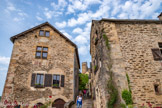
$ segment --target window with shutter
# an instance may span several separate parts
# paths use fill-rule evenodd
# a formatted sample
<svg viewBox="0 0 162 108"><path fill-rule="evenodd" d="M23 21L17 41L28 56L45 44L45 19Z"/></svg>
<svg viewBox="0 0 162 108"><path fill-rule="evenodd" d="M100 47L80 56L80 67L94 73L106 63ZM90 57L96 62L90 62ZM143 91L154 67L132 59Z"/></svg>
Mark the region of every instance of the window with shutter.
<svg viewBox="0 0 162 108"><path fill-rule="evenodd" d="M159 44L159 48L162 56L162 43L158 43Z"/></svg>
<svg viewBox="0 0 162 108"><path fill-rule="evenodd" d="M45 74L45 78L44 87L52 87L52 74Z"/></svg>
<svg viewBox="0 0 162 108"><path fill-rule="evenodd" d="M60 86L60 75L53 75L53 87L57 87L56 88Z"/></svg>
<svg viewBox="0 0 162 108"><path fill-rule="evenodd" d="M159 48L155 48L151 50L153 51L152 52L154 59L155 60L157 61L162 60L162 55Z"/></svg>
<svg viewBox="0 0 162 108"><path fill-rule="evenodd" d="M43 87L44 85L44 74L37 74L36 76L36 80L35 87Z"/></svg>
<svg viewBox="0 0 162 108"><path fill-rule="evenodd" d="M34 72L32 75L31 82L31 86L34 87L35 85L35 80L36 74Z"/></svg>
<svg viewBox="0 0 162 108"><path fill-rule="evenodd" d="M65 77L64 75L61 75L61 87L64 87Z"/></svg>

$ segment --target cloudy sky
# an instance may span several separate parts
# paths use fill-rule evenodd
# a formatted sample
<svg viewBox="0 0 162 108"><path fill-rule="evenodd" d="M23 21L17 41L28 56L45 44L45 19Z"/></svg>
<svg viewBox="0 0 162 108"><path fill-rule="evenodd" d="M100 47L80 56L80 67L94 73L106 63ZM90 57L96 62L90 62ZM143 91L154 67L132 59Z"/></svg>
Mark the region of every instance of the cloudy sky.
<svg viewBox="0 0 162 108"><path fill-rule="evenodd" d="M90 38L89 38L91 23L92 19L97 20L104 18L127 19L157 19L157 17L162 10L162 0L0 0L0 34L1 32L0 39L0 95L2 94L4 83L5 81L13 45L9 39L10 37L30 28L47 21L53 25L75 43L78 45L80 58L81 62L85 61L90 62L90 56L89 52L90 44L89 46Z"/></svg>

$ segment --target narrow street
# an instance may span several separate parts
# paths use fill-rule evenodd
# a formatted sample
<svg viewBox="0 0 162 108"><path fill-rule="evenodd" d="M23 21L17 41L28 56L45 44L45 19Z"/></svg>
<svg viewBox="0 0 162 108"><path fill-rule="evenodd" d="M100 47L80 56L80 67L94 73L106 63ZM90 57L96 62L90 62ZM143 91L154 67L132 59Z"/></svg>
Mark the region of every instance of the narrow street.
<svg viewBox="0 0 162 108"><path fill-rule="evenodd" d="M82 108L92 108L92 100L90 99L83 99L83 101ZM73 108L77 108L75 103L72 107Z"/></svg>

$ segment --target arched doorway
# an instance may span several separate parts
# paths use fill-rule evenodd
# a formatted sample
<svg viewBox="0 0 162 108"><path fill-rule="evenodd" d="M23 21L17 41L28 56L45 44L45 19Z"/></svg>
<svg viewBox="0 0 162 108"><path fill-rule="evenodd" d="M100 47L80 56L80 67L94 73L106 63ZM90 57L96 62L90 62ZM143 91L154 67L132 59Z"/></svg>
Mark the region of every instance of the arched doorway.
<svg viewBox="0 0 162 108"><path fill-rule="evenodd" d="M32 107L35 108L39 108L44 105L41 103L37 103L37 104Z"/></svg>
<svg viewBox="0 0 162 108"><path fill-rule="evenodd" d="M59 99L55 100L52 104L52 107L57 108L64 108L65 101L61 99Z"/></svg>

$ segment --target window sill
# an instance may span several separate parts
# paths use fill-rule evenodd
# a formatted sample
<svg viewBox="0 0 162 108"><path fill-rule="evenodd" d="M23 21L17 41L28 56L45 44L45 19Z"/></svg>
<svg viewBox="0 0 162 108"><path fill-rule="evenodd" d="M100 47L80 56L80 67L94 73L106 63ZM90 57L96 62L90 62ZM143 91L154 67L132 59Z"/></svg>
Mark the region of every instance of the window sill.
<svg viewBox="0 0 162 108"><path fill-rule="evenodd" d="M38 36L42 37L46 37L49 38L51 36L46 36L42 35L44 36L40 35Z"/></svg>
<svg viewBox="0 0 162 108"><path fill-rule="evenodd" d="M60 89L60 87L51 87L54 88Z"/></svg>
<svg viewBox="0 0 162 108"><path fill-rule="evenodd" d="M46 60L48 59L46 58L39 58L35 57L35 59Z"/></svg>
<svg viewBox="0 0 162 108"><path fill-rule="evenodd" d="M44 88L44 86L42 85L35 85L35 88Z"/></svg>

